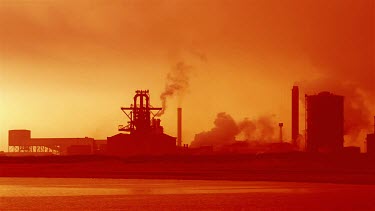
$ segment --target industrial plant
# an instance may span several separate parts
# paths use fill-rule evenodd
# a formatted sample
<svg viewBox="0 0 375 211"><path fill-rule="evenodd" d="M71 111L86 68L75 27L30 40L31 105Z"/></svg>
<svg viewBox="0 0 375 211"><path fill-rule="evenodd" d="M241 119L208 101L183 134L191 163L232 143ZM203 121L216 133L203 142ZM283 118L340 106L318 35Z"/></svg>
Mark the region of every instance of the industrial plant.
<svg viewBox="0 0 375 211"><path fill-rule="evenodd" d="M233 134L230 142L220 148L206 145L191 148L186 144L182 144L182 108L177 108L177 138L164 133L164 129L161 124L160 113L163 108L152 106L149 90L136 90L132 104L128 107L120 107L128 120L127 124L118 126L119 133L109 137L105 140L97 140L89 137L77 138L32 138L30 130L10 130L8 138L8 155L12 156L23 155L83 155L98 154L114 156L157 155L168 155L184 153L193 154L212 154L216 148L218 153L235 153L282 152L305 151L311 153L325 153L360 152L360 147L344 147L344 97L327 92L321 92L315 95L305 95L305 133L301 134L299 128L299 108L300 98L298 86L293 86L291 96L291 141L283 139L283 122L278 123L279 129L279 141L264 143L260 141L236 141ZM373 133L367 135L366 147L368 154L375 154L375 128Z"/></svg>
<svg viewBox="0 0 375 211"><path fill-rule="evenodd" d="M150 96L148 90L137 90L130 107L121 107L121 109L129 120L127 125L118 125L118 131L123 132L110 137L105 140L97 140L88 137L80 138L31 138L31 130L10 130L8 136L8 152L12 155L77 155L100 154L119 156L144 155L150 155L173 154L177 152L177 148L181 146L181 127L182 109L178 107L178 130L177 147L176 145L176 138L165 134L160 119L156 118L162 109L158 107L153 107L150 103Z"/></svg>
<svg viewBox="0 0 375 211"><path fill-rule="evenodd" d="M8 134L8 151L13 155L64 155L87 154L92 154L96 152L101 150L106 144L106 140L95 140L92 138L85 137L83 138L31 138L31 130L10 130Z"/></svg>
<svg viewBox="0 0 375 211"><path fill-rule="evenodd" d="M150 96L148 90L137 90L134 99L134 103L129 106L131 107L122 107L121 109L129 119L128 125L119 125L119 131L127 132L127 134L120 133L111 137L107 137L107 153L111 155L121 156L128 155L150 155L171 154L176 152L176 138L165 134L161 125L161 120L156 118L158 112L162 110L162 108L153 107L150 103Z"/></svg>

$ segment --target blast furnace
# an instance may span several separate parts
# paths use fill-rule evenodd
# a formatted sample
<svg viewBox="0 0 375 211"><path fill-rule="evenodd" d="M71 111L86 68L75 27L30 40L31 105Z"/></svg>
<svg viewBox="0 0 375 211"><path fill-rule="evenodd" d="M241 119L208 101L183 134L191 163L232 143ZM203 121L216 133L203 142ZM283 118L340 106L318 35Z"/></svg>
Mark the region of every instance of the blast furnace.
<svg viewBox="0 0 375 211"><path fill-rule="evenodd" d="M121 133L107 138L107 148L110 155L122 156L143 155L151 155L172 154L176 152L176 138L163 133L163 128L160 124L161 120L156 118L162 109L162 108L153 107L150 103L150 96L148 90L137 90L134 99L134 103L129 106L131 107L121 107L121 109L129 119L128 124L124 126L119 124L118 130L125 133Z"/></svg>

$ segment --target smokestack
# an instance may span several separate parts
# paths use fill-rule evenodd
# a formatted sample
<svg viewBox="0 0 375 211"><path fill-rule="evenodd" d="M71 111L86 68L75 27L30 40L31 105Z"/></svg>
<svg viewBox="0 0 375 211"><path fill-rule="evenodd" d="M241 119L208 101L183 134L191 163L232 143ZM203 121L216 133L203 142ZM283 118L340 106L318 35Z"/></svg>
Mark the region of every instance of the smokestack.
<svg viewBox="0 0 375 211"><path fill-rule="evenodd" d="M284 142L283 141L282 132L283 123L279 123L280 133L280 143Z"/></svg>
<svg viewBox="0 0 375 211"><path fill-rule="evenodd" d="M299 90L298 86L293 86L292 93L292 142L295 146L297 143L297 139L299 135Z"/></svg>
<svg viewBox="0 0 375 211"><path fill-rule="evenodd" d="M180 147L182 146L182 108L177 108L177 146Z"/></svg>

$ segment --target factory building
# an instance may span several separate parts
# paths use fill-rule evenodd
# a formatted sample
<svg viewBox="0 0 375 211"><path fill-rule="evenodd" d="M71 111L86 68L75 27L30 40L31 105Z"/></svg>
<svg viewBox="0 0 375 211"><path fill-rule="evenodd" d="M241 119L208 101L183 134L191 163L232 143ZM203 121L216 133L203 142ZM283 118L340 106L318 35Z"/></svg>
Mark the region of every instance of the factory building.
<svg viewBox="0 0 375 211"><path fill-rule="evenodd" d="M156 118L159 112L163 109L161 108L152 107L150 103L149 90L137 90L134 99L134 103L129 107L122 107L121 109L129 119L128 126L119 125L119 131L124 132L107 138L107 153L110 155L120 156L143 155L153 155L172 154L177 151L176 142L176 138L163 133L163 128L160 124L161 120Z"/></svg>
<svg viewBox="0 0 375 211"><path fill-rule="evenodd" d="M102 140L95 140L92 138L84 137L86 138L31 138L31 130L10 130L8 134L8 152L15 155L63 155L86 154L92 154L98 150L96 145L104 141Z"/></svg>
<svg viewBox="0 0 375 211"><path fill-rule="evenodd" d="M343 103L345 98L328 92L322 92L316 95L305 95L306 115L306 150L309 152L338 152L342 150L344 141L343 137L344 127L344 107Z"/></svg>
<svg viewBox="0 0 375 211"><path fill-rule="evenodd" d="M293 86L292 91L292 144L296 146L297 144L297 140L299 136L299 90L298 86Z"/></svg>
<svg viewBox="0 0 375 211"><path fill-rule="evenodd" d="M366 144L367 152L368 154L375 155L375 115L374 117L374 132L371 134L367 134L366 140Z"/></svg>
<svg viewBox="0 0 375 211"><path fill-rule="evenodd" d="M367 134L366 141L366 143L367 153L374 155L375 155L375 133L371 133L373 134Z"/></svg>
<svg viewBox="0 0 375 211"><path fill-rule="evenodd" d="M122 107L121 109L130 120L126 126L120 125L118 129L123 132L107 138L106 140L96 140L92 138L31 138L31 130L9 130L8 151L11 155L66 155L75 155L104 154L118 156L145 155L151 155L172 154L177 152L176 142L176 138L165 134L161 125L161 120L156 118L163 108L156 108L151 106L149 92L148 90L137 90L134 99L134 103L129 107ZM179 140L177 144L182 147L181 134L181 123L182 109L178 108L178 132Z"/></svg>

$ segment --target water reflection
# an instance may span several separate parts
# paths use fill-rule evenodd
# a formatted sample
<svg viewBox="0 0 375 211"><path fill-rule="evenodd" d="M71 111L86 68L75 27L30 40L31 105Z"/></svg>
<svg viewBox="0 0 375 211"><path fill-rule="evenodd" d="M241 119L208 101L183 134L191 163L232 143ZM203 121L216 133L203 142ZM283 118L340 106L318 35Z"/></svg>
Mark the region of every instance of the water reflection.
<svg viewBox="0 0 375 211"><path fill-rule="evenodd" d="M256 192L261 193L292 193L290 192L299 193L336 190L355 187L355 185L335 185L331 184L279 182L231 181L213 181L191 180L156 180L134 179L98 179L64 178L0 178L0 196L6 197L29 196L67 196L90 195L136 195L159 194L199 194L222 193L252 193Z"/></svg>
<svg viewBox="0 0 375 211"><path fill-rule="evenodd" d="M57 209L68 210L74 209L79 210L86 209L155 210L199 210L203 209L222 210L303 210L374 210L372 194L375 190L375 185L358 185L311 183L236 181L175 180L115 179L43 178L0 178L0 210L15 209L19 210L30 209L53 210Z"/></svg>

